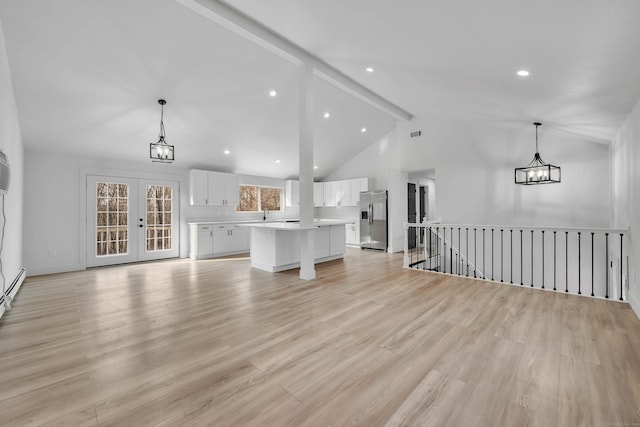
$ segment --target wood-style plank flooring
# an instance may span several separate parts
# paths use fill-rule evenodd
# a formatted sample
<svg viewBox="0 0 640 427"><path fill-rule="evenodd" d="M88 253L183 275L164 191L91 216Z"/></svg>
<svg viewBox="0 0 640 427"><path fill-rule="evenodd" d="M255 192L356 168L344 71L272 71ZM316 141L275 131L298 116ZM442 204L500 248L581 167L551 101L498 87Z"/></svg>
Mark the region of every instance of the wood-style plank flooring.
<svg viewBox="0 0 640 427"><path fill-rule="evenodd" d="M640 322L626 304L401 269L402 256L350 249L345 259L317 266L318 281L299 281L298 270L273 274L251 269L247 258L219 260L177 260L94 269L82 272L27 278L10 311L0 321L0 425L235 426L334 426L351 425L374 426L575 426L640 425Z"/></svg>

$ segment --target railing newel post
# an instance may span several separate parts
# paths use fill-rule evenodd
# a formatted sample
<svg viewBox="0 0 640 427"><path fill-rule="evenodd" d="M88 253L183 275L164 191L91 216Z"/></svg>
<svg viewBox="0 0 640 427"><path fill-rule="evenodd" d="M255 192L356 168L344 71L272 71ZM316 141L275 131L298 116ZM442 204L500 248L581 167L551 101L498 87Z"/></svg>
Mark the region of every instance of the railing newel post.
<svg viewBox="0 0 640 427"><path fill-rule="evenodd" d="M545 232L546 231L542 230L542 284L541 288L543 289L545 288L544 284L545 274L545 239L544 241Z"/></svg>
<svg viewBox="0 0 640 427"><path fill-rule="evenodd" d="M554 281L554 286L553 290L556 291L556 232L555 230L553 231L554 237L554 253L553 257L554 273L553 278L554 276L553 283Z"/></svg>
<svg viewBox="0 0 640 427"><path fill-rule="evenodd" d="M591 232L591 286L591 296L594 297L594 236L595 232Z"/></svg>
<svg viewBox="0 0 640 427"><path fill-rule="evenodd" d="M605 267L606 277L605 298L608 299L609 297L608 293L609 287L609 247L608 243L609 233L605 233L605 242L606 264L606 269Z"/></svg>
<svg viewBox="0 0 640 427"><path fill-rule="evenodd" d="M565 292L568 293L568 231L565 231Z"/></svg>
<svg viewBox="0 0 640 427"><path fill-rule="evenodd" d="M504 269L503 264L503 258L504 254L503 245L503 229L501 229L500 232L501 232L500 237L501 243L500 241L501 260L501 272L500 270L501 276L499 277L501 277L500 281L502 284L503 280L503 273Z"/></svg>
<svg viewBox="0 0 640 427"><path fill-rule="evenodd" d="M623 235L624 234L620 233L620 268L619 272L620 280L620 293L619 300L621 301L625 300L623 298Z"/></svg>

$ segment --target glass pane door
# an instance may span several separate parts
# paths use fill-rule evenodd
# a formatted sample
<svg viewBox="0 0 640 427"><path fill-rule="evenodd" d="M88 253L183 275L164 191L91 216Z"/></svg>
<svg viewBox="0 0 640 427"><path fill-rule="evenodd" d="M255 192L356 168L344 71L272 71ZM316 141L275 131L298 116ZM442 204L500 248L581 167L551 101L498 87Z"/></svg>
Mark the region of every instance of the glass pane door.
<svg viewBox="0 0 640 427"><path fill-rule="evenodd" d="M137 194L137 180L124 178L92 176L87 176L87 267L132 262L137 261L137 249L135 239L135 229L131 220L137 205L135 198ZM130 198L134 195L133 204Z"/></svg>
<svg viewBox="0 0 640 427"><path fill-rule="evenodd" d="M87 175L87 266L91 267L173 257L179 257L178 183L170 181L154 181L140 179Z"/></svg>
<svg viewBox="0 0 640 427"><path fill-rule="evenodd" d="M175 211L177 206L177 182L163 182L147 180L140 180L140 187L144 192L144 198L143 205L145 221L145 240L143 245L144 249L140 254L140 259L155 259L179 256L179 241L175 239L178 234L178 226L177 222L178 216Z"/></svg>

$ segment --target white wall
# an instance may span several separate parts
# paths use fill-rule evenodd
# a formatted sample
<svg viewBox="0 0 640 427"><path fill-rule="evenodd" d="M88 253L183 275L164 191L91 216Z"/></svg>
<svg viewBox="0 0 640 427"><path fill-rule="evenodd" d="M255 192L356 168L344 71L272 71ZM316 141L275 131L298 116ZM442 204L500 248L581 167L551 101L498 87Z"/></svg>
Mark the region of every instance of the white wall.
<svg viewBox="0 0 640 427"><path fill-rule="evenodd" d="M23 223L23 148L16 104L6 52L4 37L0 21L0 149L7 155L11 168L11 181L9 191L5 196L4 205L6 216L6 224L2 257L3 270L6 280L6 288L14 281L23 265L22 249ZM0 310L0 316L4 311L4 306Z"/></svg>
<svg viewBox="0 0 640 427"><path fill-rule="evenodd" d="M24 211L26 224L24 236L24 259L28 275L34 275L85 269L86 262L85 244L85 173L173 180L180 182L180 257L188 257L189 239L187 222L193 220L241 220L262 218L262 213L254 214L237 213L233 207L188 206L188 170L169 164L152 163L144 157L145 152L141 150L142 159L138 162L109 161L100 159L25 150L25 182ZM246 183L284 187L284 180L278 179L240 175L240 183ZM268 214L270 218L287 217L298 217L297 207L284 212ZM49 256L53 249L55 256Z"/></svg>
<svg viewBox="0 0 640 427"><path fill-rule="evenodd" d="M417 118L409 122L400 123L397 128L331 173L326 179L330 180L358 176L369 176L373 189L388 189L395 207L390 209L390 230L396 228L406 217L406 185L400 185L397 174L434 168L438 185L436 202L439 218L446 222L457 223L570 227L609 227L610 173L608 146L589 142L542 127L540 131L540 152L544 160L562 167L562 183L536 186L514 185L514 168L527 164L533 156L535 145L535 127L526 123L516 128L508 128L492 124L452 122L440 119L431 121L424 118ZM409 132L422 129L422 137L409 138Z"/></svg>
<svg viewBox="0 0 640 427"><path fill-rule="evenodd" d="M613 189L611 199L613 226L617 228L629 228L629 292L629 300L636 314L640 317L640 284L637 277L637 272L640 265L640 251L635 248L635 241L640 238L640 169L638 165L640 161L640 101L639 101L615 137L611 146L611 156Z"/></svg>

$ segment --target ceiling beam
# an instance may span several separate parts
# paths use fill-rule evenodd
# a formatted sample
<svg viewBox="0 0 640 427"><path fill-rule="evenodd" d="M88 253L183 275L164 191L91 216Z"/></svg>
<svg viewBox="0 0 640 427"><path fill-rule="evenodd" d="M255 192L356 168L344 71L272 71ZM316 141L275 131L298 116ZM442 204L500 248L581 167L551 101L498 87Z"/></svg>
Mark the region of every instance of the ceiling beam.
<svg viewBox="0 0 640 427"><path fill-rule="evenodd" d="M178 3L188 8L198 14L222 26L297 65L305 63L313 67L315 75L368 104L398 119L410 121L413 115L382 97L309 52L252 18L222 1L216 0L174 0Z"/></svg>

